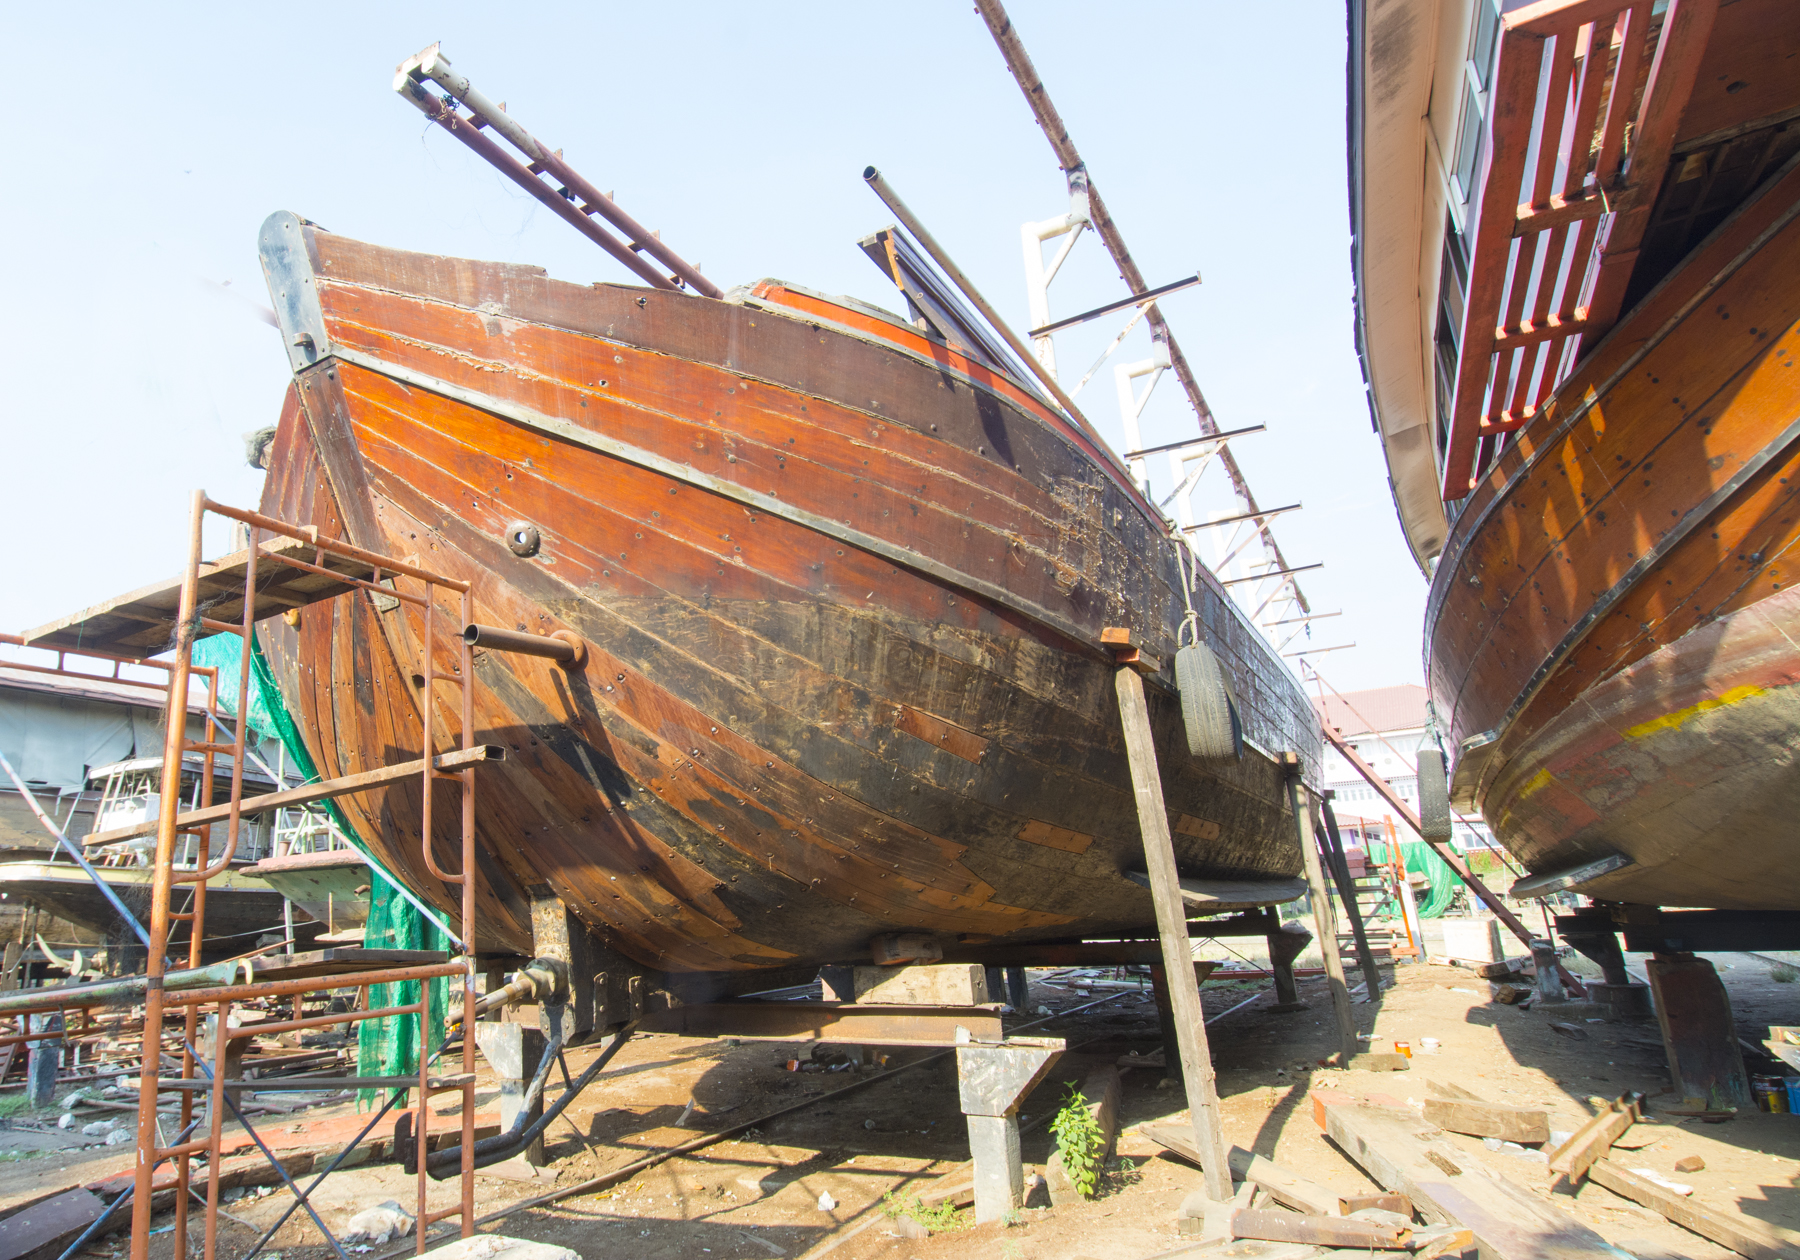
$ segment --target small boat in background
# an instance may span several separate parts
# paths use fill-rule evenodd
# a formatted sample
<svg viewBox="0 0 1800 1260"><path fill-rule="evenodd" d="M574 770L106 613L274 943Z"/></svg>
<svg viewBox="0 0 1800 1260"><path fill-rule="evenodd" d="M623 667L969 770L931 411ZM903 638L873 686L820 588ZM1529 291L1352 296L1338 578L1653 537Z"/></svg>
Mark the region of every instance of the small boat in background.
<svg viewBox="0 0 1800 1260"><path fill-rule="evenodd" d="M283 895L247 871L272 850L274 828L270 818L253 816L243 819L238 847L227 869L207 883L205 960L247 953L264 937L286 938ZM0 890L8 902L30 902L97 934L109 950L142 948L100 890L66 854L58 852L40 860L0 862ZM88 782L99 791L91 835L135 827L155 818L160 803L161 757L146 757L95 767ZM143 920L150 903L152 836L89 847L86 856L123 903ZM188 809L198 806L204 786L199 756L191 755L182 769L182 793ZM198 836L178 835L175 869L195 870L202 855ZM275 790L275 781L247 767L244 776L247 788L259 793ZM294 935L307 941L325 929L324 923L295 923ZM216 777L214 803L222 803L228 793L229 776ZM171 929L171 940L185 954L187 936L179 921ZM192 891L177 896L176 912L184 911Z"/></svg>
<svg viewBox="0 0 1800 1260"><path fill-rule="evenodd" d="M362 854L343 838L324 810L313 806L281 810L276 818L272 853L243 868L242 875L264 881L308 918L324 925L325 934L340 942L346 933L360 929L366 924L371 900L371 869Z"/></svg>

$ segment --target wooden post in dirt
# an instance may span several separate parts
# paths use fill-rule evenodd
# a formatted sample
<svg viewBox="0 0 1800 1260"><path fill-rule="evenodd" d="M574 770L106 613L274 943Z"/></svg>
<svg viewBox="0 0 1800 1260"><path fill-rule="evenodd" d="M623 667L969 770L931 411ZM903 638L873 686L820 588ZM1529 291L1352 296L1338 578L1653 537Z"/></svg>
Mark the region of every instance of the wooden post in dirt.
<svg viewBox="0 0 1800 1260"><path fill-rule="evenodd" d="M1301 781L1302 767L1297 753L1279 754L1287 775L1287 786L1313 909L1315 932L1320 944L1340 1036L1341 1057L1346 1062L1360 1050L1356 1026L1344 973L1336 919L1323 871L1309 806L1310 794Z"/></svg>
<svg viewBox="0 0 1800 1260"><path fill-rule="evenodd" d="M1120 652L1121 662L1114 679L1157 922L1184 1083L1192 1121L1195 1146L1200 1155L1208 1197L1221 1201L1231 1198L1232 1180L1215 1081L1192 957L1185 905L1182 897L1145 694L1137 668L1142 662L1138 651Z"/></svg>

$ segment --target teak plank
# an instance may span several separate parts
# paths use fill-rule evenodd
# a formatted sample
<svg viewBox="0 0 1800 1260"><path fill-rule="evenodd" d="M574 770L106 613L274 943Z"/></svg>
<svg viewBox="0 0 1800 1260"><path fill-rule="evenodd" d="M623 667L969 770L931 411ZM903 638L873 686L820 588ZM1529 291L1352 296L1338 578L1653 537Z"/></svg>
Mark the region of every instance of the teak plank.
<svg viewBox="0 0 1800 1260"><path fill-rule="evenodd" d="M1481 1137L1492 1137L1519 1143L1541 1143L1549 1140L1548 1114L1543 1108L1491 1103L1466 1099L1431 1098L1424 1101L1424 1118L1449 1131Z"/></svg>
<svg viewBox="0 0 1800 1260"><path fill-rule="evenodd" d="M1795 1260L1800 1257L1800 1239L1732 1210L1706 1207L1635 1174L1606 1159L1596 1159L1587 1174L1600 1185L1658 1213L1680 1226L1753 1260Z"/></svg>
<svg viewBox="0 0 1800 1260"><path fill-rule="evenodd" d="M1593 1163L1608 1153L1612 1143L1625 1133L1637 1119L1636 1106L1614 1102L1609 1108L1592 1117L1563 1144L1551 1153L1549 1164L1552 1171L1566 1175L1572 1183L1579 1181Z"/></svg>
<svg viewBox="0 0 1800 1260"><path fill-rule="evenodd" d="M1228 1156L1229 1167L1236 1176L1260 1187L1278 1202L1299 1212L1314 1215L1344 1215L1344 1202L1336 1193L1304 1178L1271 1160L1238 1147L1233 1147ZM1159 1143L1169 1145L1147 1127L1143 1131Z"/></svg>
<svg viewBox="0 0 1800 1260"><path fill-rule="evenodd" d="M1340 1091L1316 1090L1312 1093L1315 1118L1328 1137L1385 1189L1408 1197L1419 1213L1431 1222L1462 1226L1472 1230L1485 1260L1616 1260L1617 1253L1600 1236L1516 1184L1487 1172L1449 1144L1428 1140L1436 1130L1408 1112L1357 1104L1353 1097Z"/></svg>
<svg viewBox="0 0 1800 1260"><path fill-rule="evenodd" d="M1230 1226L1233 1237L1282 1242L1292 1242L1340 1248L1397 1249L1405 1247L1413 1231L1408 1228L1332 1215L1303 1214L1281 1211L1244 1209L1233 1213Z"/></svg>

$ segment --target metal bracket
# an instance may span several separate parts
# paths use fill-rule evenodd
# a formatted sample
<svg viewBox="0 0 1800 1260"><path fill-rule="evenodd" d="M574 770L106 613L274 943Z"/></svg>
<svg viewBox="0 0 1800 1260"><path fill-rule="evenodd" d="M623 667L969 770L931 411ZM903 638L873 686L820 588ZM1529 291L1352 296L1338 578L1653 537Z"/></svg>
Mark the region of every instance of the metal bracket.
<svg viewBox="0 0 1800 1260"><path fill-rule="evenodd" d="M292 370L297 373L331 355L333 347L324 322L313 266L303 232L307 222L285 210L268 216L259 233L259 256Z"/></svg>

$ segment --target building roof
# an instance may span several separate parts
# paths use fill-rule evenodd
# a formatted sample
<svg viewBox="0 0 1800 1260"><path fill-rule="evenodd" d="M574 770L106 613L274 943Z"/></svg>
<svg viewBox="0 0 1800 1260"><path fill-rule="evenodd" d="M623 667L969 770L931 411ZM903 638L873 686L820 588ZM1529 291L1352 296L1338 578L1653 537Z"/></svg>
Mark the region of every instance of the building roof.
<svg viewBox="0 0 1800 1260"><path fill-rule="evenodd" d="M1424 687L1413 683L1346 693L1313 700L1322 721L1345 736L1422 728L1426 722L1427 693Z"/></svg>

